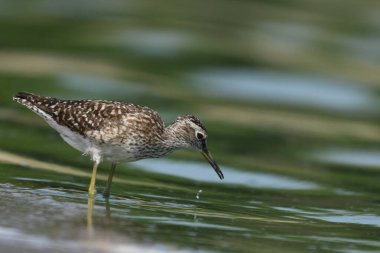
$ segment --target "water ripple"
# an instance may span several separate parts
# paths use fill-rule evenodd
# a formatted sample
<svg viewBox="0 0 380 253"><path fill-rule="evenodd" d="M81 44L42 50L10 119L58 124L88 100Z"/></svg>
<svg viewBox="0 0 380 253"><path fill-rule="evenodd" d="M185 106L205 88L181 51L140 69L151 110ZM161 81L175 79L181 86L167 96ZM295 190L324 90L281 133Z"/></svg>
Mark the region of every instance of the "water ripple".
<svg viewBox="0 0 380 253"><path fill-rule="evenodd" d="M187 162L181 161L176 161L165 159L155 160L151 159L147 159L136 162L135 166L144 170L154 172L192 179L197 181L214 182L241 185L250 187L261 188L282 189L295 190L316 189L320 187L316 183L294 179L289 177L264 173L243 171L230 167L222 166L222 170L225 176L224 180L220 181L211 167L206 163Z"/></svg>

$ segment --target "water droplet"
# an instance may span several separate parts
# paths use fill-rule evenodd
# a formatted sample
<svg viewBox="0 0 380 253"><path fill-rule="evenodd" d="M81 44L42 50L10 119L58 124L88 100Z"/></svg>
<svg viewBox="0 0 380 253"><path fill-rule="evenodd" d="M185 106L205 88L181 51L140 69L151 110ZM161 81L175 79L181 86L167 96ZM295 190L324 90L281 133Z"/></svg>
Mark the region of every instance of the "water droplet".
<svg viewBox="0 0 380 253"><path fill-rule="evenodd" d="M201 188L200 191L199 189L196 195L196 198L199 199L200 197L200 193L202 193L202 192Z"/></svg>

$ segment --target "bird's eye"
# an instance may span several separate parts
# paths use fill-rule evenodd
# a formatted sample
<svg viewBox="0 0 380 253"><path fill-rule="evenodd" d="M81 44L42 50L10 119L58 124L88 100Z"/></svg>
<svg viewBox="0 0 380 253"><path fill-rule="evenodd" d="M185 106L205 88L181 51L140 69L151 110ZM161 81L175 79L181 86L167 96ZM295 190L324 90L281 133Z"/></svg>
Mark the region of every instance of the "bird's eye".
<svg viewBox="0 0 380 253"><path fill-rule="evenodd" d="M204 135L203 134L198 132L196 135L197 139L199 139L200 140L204 138Z"/></svg>

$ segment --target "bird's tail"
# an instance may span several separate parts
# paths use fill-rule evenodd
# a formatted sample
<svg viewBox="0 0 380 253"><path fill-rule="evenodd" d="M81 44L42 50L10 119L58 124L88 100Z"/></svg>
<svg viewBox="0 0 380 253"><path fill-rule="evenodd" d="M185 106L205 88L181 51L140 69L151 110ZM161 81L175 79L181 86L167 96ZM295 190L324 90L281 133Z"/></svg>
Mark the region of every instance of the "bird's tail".
<svg viewBox="0 0 380 253"><path fill-rule="evenodd" d="M38 113L39 112L41 108L40 109L42 103L43 97L26 92L18 92L13 98L13 100L21 104L34 111Z"/></svg>
<svg viewBox="0 0 380 253"><path fill-rule="evenodd" d="M49 105L50 107L54 104L58 103L58 100L53 98L35 95L31 93L25 92L18 92L13 98L13 100L23 105L37 114L42 117L46 120L50 120L52 116L51 115L51 110L49 109Z"/></svg>
<svg viewBox="0 0 380 253"><path fill-rule="evenodd" d="M25 92L18 92L13 98L13 100L21 104L25 105L30 103L34 103L35 98L36 96L34 94Z"/></svg>

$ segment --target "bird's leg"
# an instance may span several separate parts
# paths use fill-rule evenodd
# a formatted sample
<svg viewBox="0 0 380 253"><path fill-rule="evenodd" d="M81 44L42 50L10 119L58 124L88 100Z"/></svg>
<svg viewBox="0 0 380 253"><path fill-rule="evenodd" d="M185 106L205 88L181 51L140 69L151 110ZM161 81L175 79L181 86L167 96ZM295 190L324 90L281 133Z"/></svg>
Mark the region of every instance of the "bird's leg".
<svg viewBox="0 0 380 253"><path fill-rule="evenodd" d="M105 197L109 197L110 195L111 186L114 173L116 166L116 162L112 162L108 177L108 178L105 189L104 188L103 196Z"/></svg>
<svg viewBox="0 0 380 253"><path fill-rule="evenodd" d="M95 196L96 192L95 185L96 179L97 169L99 162L95 161L94 163L91 179L88 192L89 192L89 196Z"/></svg>
<svg viewBox="0 0 380 253"><path fill-rule="evenodd" d="M94 203L95 199L91 196L89 196L88 198L88 202L87 219L87 225L88 235L90 238L93 237L94 233L93 222L93 213Z"/></svg>

